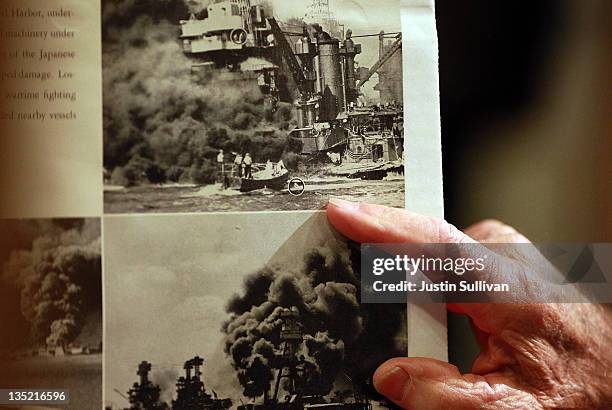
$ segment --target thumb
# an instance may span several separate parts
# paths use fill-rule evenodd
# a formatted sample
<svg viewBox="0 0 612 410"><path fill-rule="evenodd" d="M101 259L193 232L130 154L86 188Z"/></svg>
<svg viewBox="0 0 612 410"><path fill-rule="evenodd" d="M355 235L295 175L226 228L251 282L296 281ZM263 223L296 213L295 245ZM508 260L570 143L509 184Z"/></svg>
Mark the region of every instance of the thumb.
<svg viewBox="0 0 612 410"><path fill-rule="evenodd" d="M470 374L462 375L455 366L437 360L424 358L396 358L383 363L374 374L373 383L377 390L398 405L405 409L424 410L461 409L495 409L516 408L517 403L525 404L526 408L538 408L532 396L509 385L510 378L500 373L491 374L484 376Z"/></svg>

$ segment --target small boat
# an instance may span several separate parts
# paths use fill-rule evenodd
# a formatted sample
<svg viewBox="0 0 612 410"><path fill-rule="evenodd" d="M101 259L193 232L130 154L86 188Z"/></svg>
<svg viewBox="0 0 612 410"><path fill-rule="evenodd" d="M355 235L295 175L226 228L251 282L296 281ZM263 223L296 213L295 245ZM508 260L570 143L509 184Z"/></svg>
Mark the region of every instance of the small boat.
<svg viewBox="0 0 612 410"><path fill-rule="evenodd" d="M265 168L261 170L253 172L252 178L241 178L239 191L244 193L267 188L275 190L281 190L285 189L290 176L289 172L284 165L283 160L275 164L270 163L266 164Z"/></svg>

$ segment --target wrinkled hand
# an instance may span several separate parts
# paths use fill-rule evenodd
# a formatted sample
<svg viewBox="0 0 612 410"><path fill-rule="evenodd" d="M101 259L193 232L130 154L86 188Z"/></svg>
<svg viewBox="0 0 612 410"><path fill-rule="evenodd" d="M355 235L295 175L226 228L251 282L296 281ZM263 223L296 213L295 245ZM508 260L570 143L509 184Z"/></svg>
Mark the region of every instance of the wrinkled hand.
<svg viewBox="0 0 612 410"><path fill-rule="evenodd" d="M408 409L554 409L559 408L612 409L612 313L608 307L594 304L461 304L449 305L449 309L469 316L481 349L470 374L461 374L456 367L447 363L427 358L398 358L390 360L379 367L374 376L374 384L377 390L402 407ZM333 200L327 208L329 221L339 231L353 240L363 243L469 243L473 242L508 243L527 242L526 238L508 226L496 221L483 221L461 232L445 221L387 207ZM513 257L526 261L533 256L515 255Z"/></svg>

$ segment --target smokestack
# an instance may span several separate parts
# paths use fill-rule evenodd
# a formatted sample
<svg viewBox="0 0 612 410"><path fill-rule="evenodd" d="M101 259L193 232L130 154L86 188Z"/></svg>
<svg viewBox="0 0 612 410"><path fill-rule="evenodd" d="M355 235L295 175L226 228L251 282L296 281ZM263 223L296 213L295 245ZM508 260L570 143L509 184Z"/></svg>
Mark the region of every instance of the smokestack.
<svg viewBox="0 0 612 410"><path fill-rule="evenodd" d="M198 356L197 356L192 359L192 363L194 367L194 377L199 381L202 374L199 368L203 365L204 361L204 360Z"/></svg>
<svg viewBox="0 0 612 410"><path fill-rule="evenodd" d="M192 362L193 361L189 360L185 362L184 366L186 377L184 378L188 381L192 380L191 379L191 371L193 368Z"/></svg>
<svg viewBox="0 0 612 410"><path fill-rule="evenodd" d="M357 96L355 70L355 56L361 52L361 45L356 45L352 39L352 30L348 29L346 35L346 39L344 40L345 70L346 98L346 103L348 104L356 101Z"/></svg>
<svg viewBox="0 0 612 410"><path fill-rule="evenodd" d="M144 361L139 364L138 369L137 375L140 376L140 385L143 386L147 385L149 381L148 378L148 373L150 372L151 368L151 364L145 361Z"/></svg>
<svg viewBox="0 0 612 410"><path fill-rule="evenodd" d="M319 61L320 67L321 85L323 97L322 106L322 120L331 120L335 119L338 113L342 111L344 107L343 88L343 81L340 64L339 44L339 40L331 38L331 39L319 41Z"/></svg>

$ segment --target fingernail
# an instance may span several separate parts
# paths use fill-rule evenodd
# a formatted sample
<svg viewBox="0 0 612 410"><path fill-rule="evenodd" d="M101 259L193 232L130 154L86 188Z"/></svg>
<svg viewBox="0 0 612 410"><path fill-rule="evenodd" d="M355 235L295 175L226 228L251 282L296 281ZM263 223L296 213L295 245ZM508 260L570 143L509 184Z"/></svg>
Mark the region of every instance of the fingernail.
<svg viewBox="0 0 612 410"><path fill-rule="evenodd" d="M339 208L352 211L358 210L360 206L358 202L353 202L338 198L330 198L328 203Z"/></svg>
<svg viewBox="0 0 612 410"><path fill-rule="evenodd" d="M404 399L404 394L410 386L411 379L410 376L406 371L399 367L393 367L392 369L376 378L375 377L374 384L375 388L382 394L396 402L400 402Z"/></svg>

